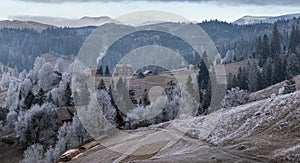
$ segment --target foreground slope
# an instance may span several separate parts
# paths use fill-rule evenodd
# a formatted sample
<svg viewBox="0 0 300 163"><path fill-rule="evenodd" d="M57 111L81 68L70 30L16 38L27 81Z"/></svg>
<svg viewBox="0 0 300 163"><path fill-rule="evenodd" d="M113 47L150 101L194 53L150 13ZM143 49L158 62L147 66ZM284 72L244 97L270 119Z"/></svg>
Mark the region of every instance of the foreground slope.
<svg viewBox="0 0 300 163"><path fill-rule="evenodd" d="M220 110L208 116L191 118L184 118L145 128L143 128L133 131L127 131L131 134L114 134L99 141L107 147L100 145L84 153L77 158L72 160L72 162L126 162L130 161L139 162L234 162L238 161L245 162L275 162L290 161L295 162L300 160L300 91L294 93L265 99L234 108ZM175 126L172 130L169 125Z"/></svg>

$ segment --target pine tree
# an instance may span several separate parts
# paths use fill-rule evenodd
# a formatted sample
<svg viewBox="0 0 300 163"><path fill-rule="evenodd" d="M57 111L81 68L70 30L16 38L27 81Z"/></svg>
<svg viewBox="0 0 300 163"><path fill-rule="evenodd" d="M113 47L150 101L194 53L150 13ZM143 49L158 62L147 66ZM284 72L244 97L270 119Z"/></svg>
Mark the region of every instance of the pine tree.
<svg viewBox="0 0 300 163"><path fill-rule="evenodd" d="M270 48L268 35L264 35L263 39L262 52L262 56L260 61L260 65L263 65L266 61L269 56L270 58Z"/></svg>
<svg viewBox="0 0 300 163"><path fill-rule="evenodd" d="M149 93L146 87L144 90L144 91L142 99L142 104L144 107L147 106L151 104L151 102L149 98Z"/></svg>
<svg viewBox="0 0 300 163"><path fill-rule="evenodd" d="M285 68L284 69L283 64L279 56L278 55L276 59L275 57L274 65L274 69L272 73L273 75L274 73L273 79L273 83L271 84L275 84L284 80L285 80L285 78L284 74Z"/></svg>
<svg viewBox="0 0 300 163"><path fill-rule="evenodd" d="M292 76L291 75L287 81L286 80L286 85L284 87L284 94L287 94L292 93L296 91L296 85L295 81L294 81Z"/></svg>
<svg viewBox="0 0 300 163"><path fill-rule="evenodd" d="M242 68L241 66L238 71L237 77L238 87L239 87L244 90L248 90L248 86L247 81L248 83L248 73L246 68L244 67Z"/></svg>
<svg viewBox="0 0 300 163"><path fill-rule="evenodd" d="M73 94L74 105L77 106L82 106L81 103L81 99L79 94L76 90Z"/></svg>
<svg viewBox="0 0 300 163"><path fill-rule="evenodd" d="M69 82L68 81L64 94L65 106L74 106L74 104L72 96L72 92L71 87Z"/></svg>
<svg viewBox="0 0 300 163"><path fill-rule="evenodd" d="M210 68L206 66L210 66L205 64L209 61L204 61L207 60L208 60L206 52L204 52L203 56L203 60L202 58L200 65L200 68L197 78L199 89L207 89L208 87L209 79L210 75L209 77L209 72L208 69Z"/></svg>
<svg viewBox="0 0 300 163"><path fill-rule="evenodd" d="M105 69L105 76L110 76L111 75L110 72L108 64Z"/></svg>
<svg viewBox="0 0 300 163"><path fill-rule="evenodd" d="M83 105L88 105L90 98L90 92L86 83L80 93L80 104Z"/></svg>
<svg viewBox="0 0 300 163"><path fill-rule="evenodd" d="M109 87L108 93L111 99L111 102L112 106L118 110L117 107L116 102L115 104L114 97L115 93L113 88L114 82L113 80L112 83Z"/></svg>
<svg viewBox="0 0 300 163"><path fill-rule="evenodd" d="M297 42L297 37L296 39L297 35L297 32L294 25L293 24L292 30L290 36L289 47L289 51L290 53L294 53L297 51L295 51L297 44L296 46Z"/></svg>
<svg viewBox="0 0 300 163"><path fill-rule="evenodd" d="M189 75L187 79L186 86L187 92L192 96L190 97L195 97L196 95L196 93L194 89L194 84L192 83L192 79L190 75Z"/></svg>
<svg viewBox="0 0 300 163"><path fill-rule="evenodd" d="M285 62L289 63L287 65L286 71L287 69L286 77L290 76L288 75L294 76L298 75L300 72L299 68L300 68L299 58L298 58L296 54L293 53L293 54L288 55L288 56L287 60L289 60Z"/></svg>
<svg viewBox="0 0 300 163"><path fill-rule="evenodd" d="M134 105L137 105L138 102L137 101L135 98L136 93L135 92L135 91L131 89L130 91L129 89L129 96L131 100Z"/></svg>
<svg viewBox="0 0 300 163"><path fill-rule="evenodd" d="M106 88L105 83L103 79L101 79L99 85L98 86L98 90L106 90Z"/></svg>
<svg viewBox="0 0 300 163"><path fill-rule="evenodd" d="M234 88L238 86L238 83L236 75L233 75L232 82L232 88Z"/></svg>
<svg viewBox="0 0 300 163"><path fill-rule="evenodd" d="M258 77L257 75L259 72L257 68L256 64L254 64L249 67L248 80L248 88L250 92L254 92L258 90L258 82L261 82L259 81L258 81Z"/></svg>
<svg viewBox="0 0 300 163"><path fill-rule="evenodd" d="M261 36L259 36L257 46L256 44L256 49L255 53L256 55L254 56L261 57L262 57L263 53L262 51L263 47L262 39Z"/></svg>
<svg viewBox="0 0 300 163"><path fill-rule="evenodd" d="M38 104L41 105L45 102L46 98L44 90L41 88L40 89L36 96L35 97L34 104Z"/></svg>
<svg viewBox="0 0 300 163"><path fill-rule="evenodd" d="M54 102L53 97L51 92L50 91L47 101L48 102L53 104Z"/></svg>
<svg viewBox="0 0 300 163"><path fill-rule="evenodd" d="M265 88L271 85L272 85L273 81L272 78L272 74L271 76L272 72L272 67L271 63L268 62L264 65L262 75L263 81L262 79L263 84L263 88Z"/></svg>
<svg viewBox="0 0 300 163"><path fill-rule="evenodd" d="M103 76L103 70L102 65L99 65L97 69L97 75L102 76Z"/></svg>
<svg viewBox="0 0 300 163"><path fill-rule="evenodd" d="M24 105L24 109L26 110L30 109L32 105L33 105L35 101L35 97L31 90L30 90L25 98Z"/></svg>
<svg viewBox="0 0 300 163"><path fill-rule="evenodd" d="M275 56L280 54L281 52L281 47L280 34L278 30L277 22L276 24L275 22L273 32L273 36L270 47L271 47L271 51L272 55L271 53L272 56L270 57L275 58Z"/></svg>

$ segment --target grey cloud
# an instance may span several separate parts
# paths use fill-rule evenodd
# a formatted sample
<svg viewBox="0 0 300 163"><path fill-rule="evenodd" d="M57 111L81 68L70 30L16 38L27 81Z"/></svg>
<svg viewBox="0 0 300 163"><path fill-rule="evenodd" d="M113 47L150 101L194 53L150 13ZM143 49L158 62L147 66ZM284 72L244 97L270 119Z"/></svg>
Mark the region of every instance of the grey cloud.
<svg viewBox="0 0 300 163"><path fill-rule="evenodd" d="M119 2L126 1L124 2L137 1L147 1L151 2L151 1L170 2L183 2L181 1L188 2L217 2L224 5L239 5L243 4L258 5L300 5L300 0L268 0L270 1L262 0L18 0L21 1L49 3L55 3L74 2Z"/></svg>

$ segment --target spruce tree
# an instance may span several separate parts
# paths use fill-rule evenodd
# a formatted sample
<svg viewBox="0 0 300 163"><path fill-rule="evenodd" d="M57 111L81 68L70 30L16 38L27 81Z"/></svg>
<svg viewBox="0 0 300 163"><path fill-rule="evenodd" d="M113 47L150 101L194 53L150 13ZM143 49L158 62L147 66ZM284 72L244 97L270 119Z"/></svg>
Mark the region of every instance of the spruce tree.
<svg viewBox="0 0 300 163"><path fill-rule="evenodd" d="M36 96L35 97L34 104L38 104L41 105L45 102L46 98L44 90L41 88L40 89Z"/></svg>

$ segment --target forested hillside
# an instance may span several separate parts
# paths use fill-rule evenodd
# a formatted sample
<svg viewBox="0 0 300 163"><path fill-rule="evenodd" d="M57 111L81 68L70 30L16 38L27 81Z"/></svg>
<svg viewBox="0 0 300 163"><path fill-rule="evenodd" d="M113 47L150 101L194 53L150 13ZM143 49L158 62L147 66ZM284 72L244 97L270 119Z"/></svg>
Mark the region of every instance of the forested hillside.
<svg viewBox="0 0 300 163"><path fill-rule="evenodd" d="M0 29L0 62L11 67L16 67L21 71L24 67L28 70L33 67L33 63L35 58L45 53L52 53L63 57L72 58L77 55L80 48L84 41L97 27L83 27L81 28L49 28L40 32L30 29L7 29L9 28ZM258 40L258 36L266 34L271 35L273 28L272 24L237 25L214 20L216 21L206 21L199 24L208 34L216 45L222 57L225 57L228 51L233 50L236 60L238 60L253 57L255 51L256 41ZM289 35L293 25L299 24L300 19L295 19L293 20L283 20L278 22L278 28L281 34L281 36L283 51L287 49L288 45ZM164 43L164 40L160 41Z"/></svg>

